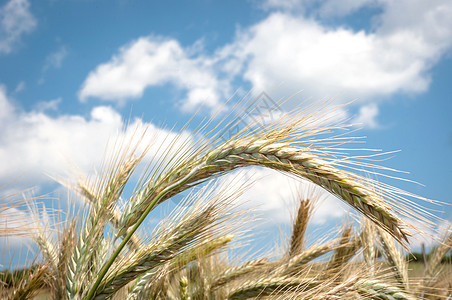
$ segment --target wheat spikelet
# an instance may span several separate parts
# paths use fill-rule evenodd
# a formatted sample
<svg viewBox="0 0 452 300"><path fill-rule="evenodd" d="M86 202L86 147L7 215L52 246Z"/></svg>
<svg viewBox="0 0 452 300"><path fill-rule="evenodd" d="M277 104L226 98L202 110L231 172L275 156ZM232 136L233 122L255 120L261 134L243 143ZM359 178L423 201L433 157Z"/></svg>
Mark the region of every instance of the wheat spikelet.
<svg viewBox="0 0 452 300"><path fill-rule="evenodd" d="M354 284L360 294L368 299L379 299L402 300L414 300L415 298L406 293L401 289L397 287L386 284L378 281L372 280L361 280Z"/></svg>
<svg viewBox="0 0 452 300"><path fill-rule="evenodd" d="M314 245L295 256L290 258L288 261L275 270L275 274L286 275L293 275L298 273L303 266L309 262L326 254L333 250L334 241L325 244L319 245Z"/></svg>
<svg viewBox="0 0 452 300"><path fill-rule="evenodd" d="M428 261L426 272L427 277L431 277L443 258L446 254L452 247L452 231L449 232L449 233L444 239L432 252Z"/></svg>
<svg viewBox="0 0 452 300"><path fill-rule="evenodd" d="M76 227L76 220L73 220L70 224L64 231L61 236L61 241L58 248L58 265L57 269L53 270L54 274L54 286L52 290L55 299L64 299L66 295L65 289L67 270L71 254L75 245L76 233L75 231Z"/></svg>
<svg viewBox="0 0 452 300"><path fill-rule="evenodd" d="M296 217L294 221L291 238L290 239L289 254L288 252L289 258L301 252L304 244L304 240L305 234L307 228L308 222L312 214L313 207L312 202L308 199L300 201L300 202Z"/></svg>
<svg viewBox="0 0 452 300"><path fill-rule="evenodd" d="M226 235L224 236L220 236L216 238L209 238L186 250L179 254L167 263L167 265L160 272L150 271L139 278L131 291L133 295L129 299L137 299L139 295L145 293L144 289L149 288L148 285L152 284L155 290L155 283L165 277L172 278L180 272L188 265L191 263L196 263L202 260L206 260L211 255L229 243L233 239L233 235ZM210 284L205 284L206 290L210 288ZM192 284L191 279L189 284ZM206 276L200 276L204 278Z"/></svg>
<svg viewBox="0 0 452 300"><path fill-rule="evenodd" d="M170 273L169 264L167 264L160 268L151 270L146 272L135 280L134 284L130 286L129 291L127 298L128 300L151 299L159 299L158 295L163 294L166 289L166 283L165 285L166 276Z"/></svg>
<svg viewBox="0 0 452 300"><path fill-rule="evenodd" d="M321 287L321 291L316 291L318 290L313 291L313 296L309 298L309 294L307 295L306 299L319 300L323 300L344 299L348 299L347 294L351 294L355 289L355 285L359 278L358 276L354 276L347 279L333 287L331 287L327 284L324 283L320 285Z"/></svg>
<svg viewBox="0 0 452 300"><path fill-rule="evenodd" d="M407 289L408 289L408 267L407 262L390 235L378 228L376 231L380 238L384 254L392 268L397 281Z"/></svg>
<svg viewBox="0 0 452 300"><path fill-rule="evenodd" d="M264 259L260 259L258 260L250 261L236 267L232 267L225 270L214 278L212 281L211 286L212 289L216 289L230 282L248 274L260 268L261 266L266 265L267 261Z"/></svg>
<svg viewBox="0 0 452 300"><path fill-rule="evenodd" d="M96 203L99 201L97 196L92 187L89 186L87 182L81 180L78 184L78 189L81 195L91 203ZM121 211L116 208L111 208L109 212L110 214L110 221L112 225L115 229L119 230L121 218ZM135 233L131 238L129 244L128 244L132 249L137 250L141 246L142 242L138 236Z"/></svg>
<svg viewBox="0 0 452 300"><path fill-rule="evenodd" d="M21 281L19 286L14 289L13 294L10 299L19 300L25 300L29 299L33 297L37 294L38 290L43 287L45 282L45 278L47 271L48 265L39 265L33 270L29 270L27 273L28 277L24 276Z"/></svg>
<svg viewBox="0 0 452 300"><path fill-rule="evenodd" d="M363 218L361 223L362 227L362 232L360 236L363 250L363 257L367 267L370 275L373 276L375 275L376 256L377 254L375 241L376 239L375 225L368 220Z"/></svg>
<svg viewBox="0 0 452 300"><path fill-rule="evenodd" d="M327 268L332 271L337 272L354 256L361 245L359 237L353 234L351 226L345 225L341 236L338 244L335 248L333 255L330 260Z"/></svg>
<svg viewBox="0 0 452 300"><path fill-rule="evenodd" d="M277 277L273 278L268 278L255 280L246 282L234 290L230 292L230 293L227 299L240 299L259 298L267 296L273 296L277 295L281 293L286 293L295 291L299 291L308 290L314 287L319 283L313 280L305 280L297 278L285 277Z"/></svg>
<svg viewBox="0 0 452 300"><path fill-rule="evenodd" d="M184 276L179 280L179 284L180 298L182 300L188 300L190 299L187 288L188 284L188 281L186 277Z"/></svg>
<svg viewBox="0 0 452 300"><path fill-rule="evenodd" d="M116 207L117 201L122 193L125 186L133 172L146 153L146 149L140 156L135 157L135 152L138 144L125 143L125 147L120 143L118 149L114 148L115 152L104 160L105 167L102 167L101 175L92 186L88 180L79 181L78 185L74 188L89 204L89 212L71 256L68 271L66 282L66 290L68 299L83 294L84 287L83 282L91 280L92 276L97 275L98 269L108 248L103 237L105 229L108 223L115 225L119 217ZM135 235L131 240L130 244L136 248L141 244Z"/></svg>

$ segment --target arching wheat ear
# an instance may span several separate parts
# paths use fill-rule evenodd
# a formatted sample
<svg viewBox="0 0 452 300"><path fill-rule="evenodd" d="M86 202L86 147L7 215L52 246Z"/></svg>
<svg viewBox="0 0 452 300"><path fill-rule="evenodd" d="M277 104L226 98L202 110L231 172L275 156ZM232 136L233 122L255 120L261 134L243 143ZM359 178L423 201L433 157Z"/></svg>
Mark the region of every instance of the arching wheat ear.
<svg viewBox="0 0 452 300"><path fill-rule="evenodd" d="M249 126L224 142L220 142L214 128L211 139L199 132L185 142L177 139L169 142L167 148L162 148L164 158L158 161L144 177L119 218L115 220L118 230L116 240L123 240L108 260L99 271L96 279L90 290L86 295L87 300L103 293L103 289L109 289L108 285L112 280L105 282L104 278L126 245L151 211L161 203L182 192L196 185L241 167L260 166L278 170L294 176L306 179L328 191L350 205L402 243L406 242L410 234L407 229L410 225L401 218L398 213L409 215L409 211L403 210L404 206L398 203L397 191L370 179L346 170L373 167L365 162L359 165L346 156L333 152L335 144L345 142L341 136L326 138L326 134L335 129L343 129L348 126L327 124L322 120L328 120L331 110L326 109L317 111L315 106L312 112L305 115L294 113L260 126ZM177 150L176 145L185 152L181 154ZM201 131L207 127L203 125L199 127ZM235 121L225 126L233 126ZM344 166L350 167L344 171ZM222 126L221 122L216 129Z"/></svg>

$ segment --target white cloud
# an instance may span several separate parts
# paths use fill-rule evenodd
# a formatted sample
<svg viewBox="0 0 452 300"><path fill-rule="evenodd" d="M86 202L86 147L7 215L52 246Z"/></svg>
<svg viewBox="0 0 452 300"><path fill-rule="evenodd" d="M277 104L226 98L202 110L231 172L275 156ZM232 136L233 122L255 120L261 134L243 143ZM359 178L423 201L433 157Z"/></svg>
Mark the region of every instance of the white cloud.
<svg viewBox="0 0 452 300"><path fill-rule="evenodd" d="M276 93L277 97L290 95L302 90L301 96L314 99L333 98L337 101L359 100L354 103L364 105L362 112L367 114L372 113L372 118L368 118L367 126L377 128L375 121L378 112L377 105L365 106L389 97L397 93L421 93L427 90L431 82L430 70L452 47L452 18L448 17L452 14L452 2L438 1L429 2L421 1L397 1L379 0L357 1L353 0L335 1L330 0L316 1L299 1L295 0L279 1L268 0L264 6L268 9L279 9L257 24L239 31L235 40L224 48L225 55L237 60L243 71L242 78L250 82L255 90L265 90L281 84ZM346 23L342 26L325 25L324 21L333 16L338 18L355 13L365 7L371 7L374 14L370 21L372 28L368 31L351 29ZM287 103L285 107L298 105L299 98Z"/></svg>
<svg viewBox="0 0 452 300"><path fill-rule="evenodd" d="M151 158L163 154L164 146L158 151L160 144L169 145L175 138L181 138L172 146L171 150L185 152L179 148L190 135L187 131L180 134L173 133L137 119L128 122L123 120L119 113L110 107L104 106L93 107L89 117L77 115L61 115L53 118L42 111L36 110L29 112L25 112L13 107L4 87L0 86L0 126L2 130L0 137L0 182L7 183L15 179L16 191L54 181L48 176L67 176L71 166L75 166L85 173L89 173L93 167L98 167L103 157L108 141L113 141L117 137L123 140L130 140L135 130L139 132L147 129L147 133L143 138L143 147L148 144L152 145L149 152ZM59 99L56 99L50 106L56 105ZM127 131L123 131L127 122L128 123Z"/></svg>
<svg viewBox="0 0 452 300"><path fill-rule="evenodd" d="M190 49L184 49L176 40L153 37L143 37L121 48L118 54L113 57L109 62L100 65L88 75L79 92L79 97L83 101L90 97L96 97L103 100L121 103L129 99L136 99L141 97L148 86L159 86L170 82L178 88L187 92L187 97L183 100L181 108L185 110L192 110L197 106L201 104L213 109L218 105L224 91L217 76L211 68L209 59L201 55L195 56L190 53Z"/></svg>
<svg viewBox="0 0 452 300"><path fill-rule="evenodd" d="M25 33L29 33L35 28L37 23L34 17L29 10L30 6L29 2L26 0L11 0L0 8L0 53L10 53L20 40L20 37Z"/></svg>
<svg viewBox="0 0 452 300"><path fill-rule="evenodd" d="M378 106L374 103L370 103L372 104L365 105L361 107L360 108L358 116L353 120L353 122L368 128L371 129L375 129L379 127L378 121L376 119L378 115L379 111Z"/></svg>
<svg viewBox="0 0 452 300"><path fill-rule="evenodd" d="M120 49L119 53L108 62L100 65L88 75L79 92L80 99L85 100L90 97L119 102L140 98L147 87L170 83L187 93L181 104L181 110L191 110L201 103L213 108L230 96L232 82L238 78L248 82L257 91L267 90L282 83L275 97L291 95L302 90L302 97L318 99L334 97L338 101L359 99L358 103L365 104L389 97L397 93L419 93L428 90L431 80L429 71L452 46L452 18L447 17L452 13L452 2L436 1L427 3L421 0L411 1L368 0L364 1L349 0L339 1L326 0L318 1L300 1L296 0L276 1L269 0L262 5L270 10L279 9L270 13L268 17L248 28L241 28L233 41L210 54L202 52L202 47L183 48L176 40L151 37L141 38ZM346 22L341 26L326 25L324 21L333 16L339 22L343 16L355 13L366 7L372 8L371 30L356 30L347 26ZM288 103L287 108L294 105L293 101ZM400 11L405 11L402 17Z"/></svg>
<svg viewBox="0 0 452 300"><path fill-rule="evenodd" d="M57 51L51 53L46 57L45 64L43 68L44 71L52 67L57 69L61 67L64 59L65 59L68 53L68 52L65 46L61 46Z"/></svg>
<svg viewBox="0 0 452 300"><path fill-rule="evenodd" d="M246 57L244 78L252 83L254 88L261 90L282 82L284 89L294 93L302 88L306 96L317 98L340 96L348 99L359 98L367 100L377 97L391 95L397 92L421 92L426 90L430 82L427 72L431 66L432 54L436 48L436 44L429 44L401 31L382 36L376 33L357 32L342 27L331 29L323 26L316 21L281 13L274 13L260 23L254 26L239 37L236 50L243 52Z"/></svg>

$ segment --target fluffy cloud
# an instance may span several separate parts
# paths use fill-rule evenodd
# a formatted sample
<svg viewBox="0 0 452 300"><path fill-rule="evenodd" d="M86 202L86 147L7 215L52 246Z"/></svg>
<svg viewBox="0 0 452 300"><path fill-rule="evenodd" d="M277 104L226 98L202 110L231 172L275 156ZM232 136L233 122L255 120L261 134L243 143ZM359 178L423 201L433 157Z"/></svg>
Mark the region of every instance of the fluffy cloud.
<svg viewBox="0 0 452 300"><path fill-rule="evenodd" d="M354 118L353 122L368 128L370 129L374 129L379 127L379 125L376 119L377 115L378 117L379 110L378 106L374 103L370 103L372 104L365 105L360 107L359 113L355 119Z"/></svg>
<svg viewBox="0 0 452 300"><path fill-rule="evenodd" d="M122 102L128 99L140 98L147 87L171 83L178 88L186 91L187 95L180 106L184 110L192 110L197 106L201 104L211 108L216 108L225 91L221 84L217 74L212 70L209 59L201 55L195 56L190 53L192 49L184 49L176 40L153 37L143 37L120 49L119 53L108 62L100 65L88 75L79 92L79 97L83 101L90 97L95 97L109 101Z"/></svg>
<svg viewBox="0 0 452 300"><path fill-rule="evenodd" d="M450 25L440 19L435 22L421 14L418 19L432 21L432 25L427 22L414 31L410 26L395 28L391 31L385 30L389 17L385 14L380 17L382 24L377 31L370 33L340 27L336 28L328 28L315 20L283 13L273 13L268 18L241 34L236 43L235 52L239 52L241 57L246 57L244 78L252 83L253 87L259 90L282 82L285 89L294 92L302 88L307 96L318 98L340 96L350 99L358 97L368 101L377 97L388 96L398 92L423 92L428 88L430 81L429 71L432 66L450 45L452 40L452 30L439 30L439 26ZM445 42L438 43L433 35L439 35Z"/></svg>
<svg viewBox="0 0 452 300"><path fill-rule="evenodd" d="M28 112L24 112L14 107L6 92L5 88L0 86L0 126L2 130L0 137L0 182L7 183L17 179L17 190L54 181L48 176L67 176L71 166L75 166L85 173L92 171L93 167L98 167L102 159L108 142L114 140L116 136L121 140L130 140L135 131L139 132L147 130L147 134L143 137L143 145L151 145L150 152L150 158L161 155L157 150L162 145L161 149L165 149L173 140L179 138L171 149L178 151L186 139L190 137L188 131L177 134L157 127L150 123L145 123L140 118L129 122L125 132L126 123L118 113L110 107L104 106L94 107L88 117L77 115L61 115L57 117L52 117L46 114L44 109Z"/></svg>
<svg viewBox="0 0 452 300"><path fill-rule="evenodd" d="M452 12L452 3L438 0L426 2L421 0L409 1L370 0L364 1L349 0L339 1L326 0L316 1L302 1L296 0L276 1L268 0L262 6L270 10L268 17L248 28L241 28L232 42L209 54L197 49L183 48L176 40L151 37L141 38L124 47L108 62L100 65L88 75L79 92L80 99L85 100L90 97L120 102L141 97L147 87L170 83L176 87L186 91L186 98L181 101L182 110L191 110L201 103L214 108L224 99L228 98L232 83L238 79L249 83L257 91L266 90L282 83L277 96L290 95L303 89L303 97L318 99L334 97L339 101L357 99L364 105L377 99L384 99L398 93L419 93L427 90L431 81L430 70L452 46L452 19L448 17ZM370 30L358 30L345 26L326 25L325 21L333 16L339 25L342 17L359 12L365 7L373 9ZM288 101L287 108L295 104ZM375 105L372 112L378 112Z"/></svg>
<svg viewBox="0 0 452 300"><path fill-rule="evenodd" d="M11 0L0 8L0 53L10 53L19 41L21 36L25 33L31 32L36 26L37 22L29 10L30 6L29 2L26 0Z"/></svg>

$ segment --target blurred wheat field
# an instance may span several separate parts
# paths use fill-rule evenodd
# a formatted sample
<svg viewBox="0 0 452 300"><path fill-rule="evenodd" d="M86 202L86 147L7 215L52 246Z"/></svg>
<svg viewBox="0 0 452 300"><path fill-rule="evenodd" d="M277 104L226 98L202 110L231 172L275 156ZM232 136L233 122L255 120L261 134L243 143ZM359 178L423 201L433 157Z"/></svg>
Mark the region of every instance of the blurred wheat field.
<svg viewBox="0 0 452 300"><path fill-rule="evenodd" d="M240 109L219 121L214 118L198 126L199 130L190 136L178 135L167 139L163 145L143 144L144 136L150 132L137 130L125 140L115 141L106 152L104 161L95 174L60 181L86 206L58 221L58 228L49 228L49 223L43 221L42 213L30 206L29 212L34 221L28 232L39 247L40 255L35 266L20 273L9 270L3 271L0 278L0 296L6 299L331 299L452 299L452 268L446 258L452 246L452 232L443 231L445 238L432 250L424 264L410 261L410 237L435 224L435 220L414 206L408 198L414 196L361 174L362 169L384 171L388 169L371 164L369 160L349 157L341 150L344 144L353 140L343 136L349 125L333 117L338 108L321 103L286 114L262 124L251 124L235 134L226 138L227 131L247 116ZM361 216L360 227L345 222L330 239L308 242L306 232L318 201L316 192L297 199L298 207L294 212L291 234L283 253L277 257L252 257L238 262L230 259L228 254L237 236L246 231L248 211L240 207L237 201L248 186L237 187L221 185L221 176L249 166L269 168L315 184L356 210ZM145 220L164 202L187 191L193 191L171 212L157 224L148 226ZM141 164L146 165L131 193L126 192ZM48 233L57 230L56 240ZM18 234L13 230L1 234Z"/></svg>

